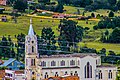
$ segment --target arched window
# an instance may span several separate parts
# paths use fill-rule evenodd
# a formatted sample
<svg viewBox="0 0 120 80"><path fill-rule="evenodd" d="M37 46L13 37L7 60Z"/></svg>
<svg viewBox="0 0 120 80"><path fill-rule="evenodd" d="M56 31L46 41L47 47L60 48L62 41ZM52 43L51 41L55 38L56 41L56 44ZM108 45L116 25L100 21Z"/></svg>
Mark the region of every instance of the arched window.
<svg viewBox="0 0 120 80"><path fill-rule="evenodd" d="M35 59L31 59L31 66L35 66Z"/></svg>
<svg viewBox="0 0 120 80"><path fill-rule="evenodd" d="M34 53L34 47L32 45L32 53Z"/></svg>
<svg viewBox="0 0 120 80"><path fill-rule="evenodd" d="M65 66L65 61L63 59L61 62L61 66Z"/></svg>
<svg viewBox="0 0 120 80"><path fill-rule="evenodd" d="M75 61L73 60L71 60L70 63L70 65L75 65Z"/></svg>
<svg viewBox="0 0 120 80"><path fill-rule="evenodd" d="M56 66L56 62L54 61L52 61L51 64L51 66Z"/></svg>
<svg viewBox="0 0 120 80"><path fill-rule="evenodd" d="M71 71L70 75L73 76L73 72Z"/></svg>
<svg viewBox="0 0 120 80"><path fill-rule="evenodd" d="M85 70L84 74L85 72L85 78L92 78L92 67L88 61L87 64L86 63L84 70L85 68L84 72Z"/></svg>
<svg viewBox="0 0 120 80"><path fill-rule="evenodd" d="M33 66L33 59L31 59L31 66Z"/></svg>
<svg viewBox="0 0 120 80"><path fill-rule="evenodd" d="M55 77L58 77L58 72L56 72L55 75Z"/></svg>
<svg viewBox="0 0 120 80"><path fill-rule="evenodd" d="M99 79L102 79L102 71L100 70L98 75Z"/></svg>
<svg viewBox="0 0 120 80"><path fill-rule="evenodd" d="M108 77L108 79L112 79L112 72L113 71L109 70Z"/></svg>
<svg viewBox="0 0 120 80"><path fill-rule="evenodd" d="M41 64L41 66L46 66L46 62L44 61L42 61Z"/></svg>
<svg viewBox="0 0 120 80"><path fill-rule="evenodd" d="M35 67L35 59L33 59L33 64Z"/></svg>
<svg viewBox="0 0 120 80"><path fill-rule="evenodd" d="M46 71L44 78L47 79L49 77L47 72Z"/></svg>
<svg viewBox="0 0 120 80"><path fill-rule="evenodd" d="M78 76L77 70L76 72L75 70L74 76Z"/></svg>
<svg viewBox="0 0 120 80"><path fill-rule="evenodd" d="M67 71L66 70L65 75L68 75Z"/></svg>

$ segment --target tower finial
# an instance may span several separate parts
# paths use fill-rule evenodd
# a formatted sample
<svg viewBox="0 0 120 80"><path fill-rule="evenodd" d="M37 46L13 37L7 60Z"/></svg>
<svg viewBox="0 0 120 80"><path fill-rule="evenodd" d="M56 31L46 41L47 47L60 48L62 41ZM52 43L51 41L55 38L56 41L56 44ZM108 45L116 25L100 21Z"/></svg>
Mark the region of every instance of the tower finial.
<svg viewBox="0 0 120 80"><path fill-rule="evenodd" d="M30 19L30 24L32 24L32 16Z"/></svg>
<svg viewBox="0 0 120 80"><path fill-rule="evenodd" d="M32 25L32 18L30 18L30 25L28 34L29 36L33 36L34 35L34 31Z"/></svg>

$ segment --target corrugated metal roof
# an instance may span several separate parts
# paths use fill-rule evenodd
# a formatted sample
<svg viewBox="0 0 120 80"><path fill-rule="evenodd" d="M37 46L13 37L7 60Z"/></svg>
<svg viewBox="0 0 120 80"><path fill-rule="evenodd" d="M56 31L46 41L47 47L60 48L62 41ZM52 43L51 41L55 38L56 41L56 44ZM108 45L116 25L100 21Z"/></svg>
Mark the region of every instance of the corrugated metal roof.
<svg viewBox="0 0 120 80"><path fill-rule="evenodd" d="M16 60L12 58L10 58L10 59L4 62L5 63L0 66L7 66L14 61Z"/></svg>

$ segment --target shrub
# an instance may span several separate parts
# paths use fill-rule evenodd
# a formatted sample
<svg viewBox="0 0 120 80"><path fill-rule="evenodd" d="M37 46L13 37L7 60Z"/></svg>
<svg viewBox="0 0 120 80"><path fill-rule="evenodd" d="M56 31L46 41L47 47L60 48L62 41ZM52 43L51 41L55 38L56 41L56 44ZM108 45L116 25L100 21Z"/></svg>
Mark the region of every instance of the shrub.
<svg viewBox="0 0 120 80"><path fill-rule="evenodd" d="M114 15L113 11L110 11L109 15L107 16L111 17L114 17Z"/></svg>

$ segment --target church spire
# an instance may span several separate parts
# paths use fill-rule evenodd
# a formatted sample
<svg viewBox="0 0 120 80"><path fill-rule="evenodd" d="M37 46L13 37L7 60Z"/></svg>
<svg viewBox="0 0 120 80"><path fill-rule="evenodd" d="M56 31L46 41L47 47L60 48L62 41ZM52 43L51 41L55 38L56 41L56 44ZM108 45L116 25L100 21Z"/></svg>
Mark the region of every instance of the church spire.
<svg viewBox="0 0 120 80"><path fill-rule="evenodd" d="M33 36L34 35L34 31L32 25L32 18L30 18L30 25L28 34L29 36Z"/></svg>

